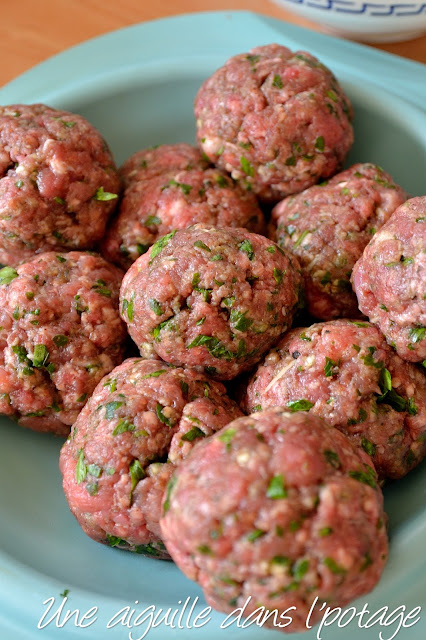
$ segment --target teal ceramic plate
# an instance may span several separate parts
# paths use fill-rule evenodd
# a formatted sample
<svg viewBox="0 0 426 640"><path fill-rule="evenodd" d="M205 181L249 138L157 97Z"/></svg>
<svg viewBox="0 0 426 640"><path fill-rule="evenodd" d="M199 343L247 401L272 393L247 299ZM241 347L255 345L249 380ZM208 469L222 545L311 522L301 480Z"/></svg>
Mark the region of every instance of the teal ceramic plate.
<svg viewBox="0 0 426 640"><path fill-rule="evenodd" d="M426 153L426 87L424 66L355 44L304 30L278 21L244 12L226 13L219 12L183 16L135 26L100 37L62 53L27 72L0 90L0 104L42 102L81 113L99 128L112 147L118 164L136 150L156 143L194 140L193 98L202 81L232 55L261 44L278 42L291 48L309 50L332 68L352 99L356 115L355 127L356 141L348 162L371 161L381 165L414 196L424 194ZM284 637L254 624L244 629L234 625L222 629L224 616L217 614L198 620L199 628L193 626L195 616L206 607L200 589L184 577L172 563L162 562L98 545L85 536L69 512L62 491L57 462L61 440L27 431L2 417L1 424L0 471L0 639L4 640L85 640L139 640L144 632L149 639L204 640L242 638L249 640L270 640ZM397 607L406 607L405 613L426 605L426 566L424 542L426 538L426 464L386 491L386 507L390 517L391 557L378 588L354 605L359 613L366 601L371 615L386 606L394 615L394 624L360 629L356 621L340 629L337 622L321 630L321 638L328 640L379 640L389 640L399 626ZM423 640L426 636L426 612L415 625L401 629L395 637L405 640ZM174 618L175 629L163 623L147 632L150 613L159 617L169 609L178 611ZM313 640L318 632L314 629L297 637ZM66 622L66 610L79 611L77 627L76 614ZM65 588L70 592L63 608L59 610ZM117 616L119 610L129 611L129 615ZM82 617L94 607L91 617Z"/></svg>

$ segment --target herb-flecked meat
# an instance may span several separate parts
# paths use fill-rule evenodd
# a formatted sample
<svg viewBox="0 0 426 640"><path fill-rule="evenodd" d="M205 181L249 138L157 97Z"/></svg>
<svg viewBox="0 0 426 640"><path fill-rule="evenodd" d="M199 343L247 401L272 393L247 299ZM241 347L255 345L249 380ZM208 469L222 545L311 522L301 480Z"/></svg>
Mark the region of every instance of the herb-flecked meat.
<svg viewBox="0 0 426 640"><path fill-rule="evenodd" d="M138 182L149 180L165 173L196 169L202 170L207 168L209 164L208 159L203 157L198 148L186 143L176 143L178 144L160 145L138 151L128 158L122 166L119 171L123 183L126 188L133 182Z"/></svg>
<svg viewBox="0 0 426 640"><path fill-rule="evenodd" d="M308 411L319 416L344 433L356 444L370 455L381 478L401 478L422 461L426 454L426 377L417 367L402 360L387 343L377 327L366 322L342 320L315 324L306 329L301 328L292 330L270 352L254 374L248 385L245 406L250 412L276 405L285 406L295 411Z"/></svg>
<svg viewBox="0 0 426 640"><path fill-rule="evenodd" d="M131 336L142 352L148 342L163 360L176 364L204 368L214 377L225 380L233 378L256 363L281 334L289 328L298 305L301 280L297 259L292 257L270 240L242 229L219 229L206 225L196 225L190 228L171 233L163 237L132 265L124 277L121 290L121 311Z"/></svg>
<svg viewBox="0 0 426 640"><path fill-rule="evenodd" d="M103 237L107 221L117 202L120 183L117 170L108 147L98 131L81 116L40 104L30 105L17 105L0 107L0 262L14 266L29 259L35 254L51 250L90 249Z"/></svg>
<svg viewBox="0 0 426 640"><path fill-rule="evenodd" d="M71 510L87 535L99 542L160 558L169 558L161 538L159 523L162 497L172 473L197 442L209 436L242 414L237 405L227 397L223 385L194 370L172 367L164 362L131 358L127 360L101 381L74 425L69 439L62 449L60 459L64 490Z"/></svg>
<svg viewBox="0 0 426 640"><path fill-rule="evenodd" d="M254 48L250 52L235 56L203 83L195 99L195 114L197 121L197 142L207 157L220 168L226 170L245 187L251 189L262 199L269 202L276 202L288 195L299 192L338 171L353 142L352 106L332 72L313 56L303 51L291 52L288 48L275 44Z"/></svg>
<svg viewBox="0 0 426 640"><path fill-rule="evenodd" d="M273 209L270 237L297 256L301 264L305 282L307 309L313 317L324 320L340 317L359 317L358 303L350 282L353 267L372 237L406 199L406 193L379 167L371 163L355 164L349 169L336 175L331 179L284 200Z"/></svg>
<svg viewBox="0 0 426 640"><path fill-rule="evenodd" d="M18 421L21 425L35 430L67 435L87 399L101 378L121 362L126 336L125 326L120 317L118 307L119 289L123 273L98 255L81 252L58 253L49 252L37 256L16 268L4 267L0 272L0 411Z"/></svg>
<svg viewBox="0 0 426 640"><path fill-rule="evenodd" d="M410 199L398 208L388 221L374 237L355 266L353 272L352 281L361 311L380 328L389 342L403 359L413 362L422 362L426 367L426 196Z"/></svg>
<svg viewBox="0 0 426 640"><path fill-rule="evenodd" d="M250 615L260 606L280 612L295 606L289 614L294 621L284 631L304 631L310 607L316 598L333 606L342 606L373 589L380 577L386 561L388 548L382 495L370 458L355 446L341 433L311 414L286 412L284 408L274 408L236 420L207 440L197 445L176 471L169 483L163 503L163 514L160 523L164 541L174 561L187 576L199 583L209 604L216 609L228 613L246 604L244 615ZM311 624L323 617L318 605L314 610ZM272 626L274 621L269 618L265 626Z"/></svg>
<svg viewBox="0 0 426 640"><path fill-rule="evenodd" d="M125 190L117 217L112 221L102 245L102 252L105 257L126 269L160 237L176 229L182 229L197 223L209 224L219 227L244 227L253 232L262 233L265 229L264 216L253 193L243 189L222 171L213 168L191 167L177 170L172 167L147 179L148 169L140 170ZM169 149L167 155L172 155Z"/></svg>

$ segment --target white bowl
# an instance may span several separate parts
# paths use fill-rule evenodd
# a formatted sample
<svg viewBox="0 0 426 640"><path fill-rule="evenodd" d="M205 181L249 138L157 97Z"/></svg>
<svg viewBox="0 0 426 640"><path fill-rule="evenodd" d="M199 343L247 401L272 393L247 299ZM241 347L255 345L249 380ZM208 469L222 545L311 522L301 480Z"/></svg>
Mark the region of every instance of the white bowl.
<svg viewBox="0 0 426 640"><path fill-rule="evenodd" d="M287 10L321 24L330 32L345 37L366 42L394 42L407 40L420 36L426 32L426 2L419 0L375 0L365 2L361 0L274 0L274 2Z"/></svg>

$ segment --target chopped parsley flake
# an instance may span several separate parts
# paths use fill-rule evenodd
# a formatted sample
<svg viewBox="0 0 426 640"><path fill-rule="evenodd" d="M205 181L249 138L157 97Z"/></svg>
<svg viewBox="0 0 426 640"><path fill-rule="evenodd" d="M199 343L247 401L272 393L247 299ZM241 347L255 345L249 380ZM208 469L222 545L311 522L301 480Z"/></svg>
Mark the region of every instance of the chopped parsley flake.
<svg viewBox="0 0 426 640"><path fill-rule="evenodd" d="M125 419L120 419L116 426L112 432L112 436L116 436L126 432L132 432L136 429L135 428L134 424L129 421L131 420Z"/></svg>
<svg viewBox="0 0 426 640"><path fill-rule="evenodd" d="M418 326L420 327L415 327L410 329L409 332L409 339L410 337L412 343L415 344L423 340L426 336L426 327Z"/></svg>
<svg viewBox="0 0 426 640"><path fill-rule="evenodd" d="M4 266L0 271L0 284L3 285L9 285L18 275L17 271L13 268L9 266Z"/></svg>
<svg viewBox="0 0 426 640"><path fill-rule="evenodd" d="M287 402L286 406L293 414L293 412L302 411L309 411L314 405L315 404L305 399L298 399L300 400L291 401Z"/></svg>
<svg viewBox="0 0 426 640"><path fill-rule="evenodd" d="M49 352L47 348L44 344L37 344L34 348L33 359L32 359L34 367L39 368L45 366L49 358Z"/></svg>
<svg viewBox="0 0 426 640"><path fill-rule="evenodd" d="M129 464L129 470L131 481L131 494L132 494L138 482L146 476L146 474L139 460L135 459Z"/></svg>
<svg viewBox="0 0 426 640"><path fill-rule="evenodd" d="M128 319L131 323L132 322L134 317L134 300L135 294L133 293L129 302L127 299L123 299L122 309L122 313L127 312Z"/></svg>
<svg viewBox="0 0 426 640"><path fill-rule="evenodd" d="M99 478L102 472L102 468L98 465L94 464L91 464L87 466L87 472L94 477Z"/></svg>
<svg viewBox="0 0 426 640"><path fill-rule="evenodd" d="M194 241L194 247L196 247L202 249L206 251L211 252L211 250L203 241L199 240L198 239L195 243Z"/></svg>
<svg viewBox="0 0 426 640"><path fill-rule="evenodd" d="M108 386L110 390L110 392L114 392L117 388L117 379L115 378L111 379L107 379L107 380L103 385L103 387L107 387Z"/></svg>
<svg viewBox="0 0 426 640"><path fill-rule="evenodd" d="M84 461L84 450L80 449L76 467L75 474L77 484L79 484L85 480L87 473L87 467Z"/></svg>
<svg viewBox="0 0 426 640"><path fill-rule="evenodd" d="M249 161L248 159L243 156L241 156L240 161L241 167L244 173L248 176L253 177L254 175L254 169L252 165Z"/></svg>
<svg viewBox="0 0 426 640"><path fill-rule="evenodd" d="M364 437L363 437L361 441L361 443L362 447L367 454L371 456L374 456L376 452L376 445Z"/></svg>
<svg viewBox="0 0 426 640"><path fill-rule="evenodd" d="M149 302L149 306L154 313L159 316L163 315L163 311L160 303L155 299L150 299Z"/></svg>
<svg viewBox="0 0 426 640"><path fill-rule="evenodd" d="M354 479L375 489L377 485L376 484L376 474L373 468L365 464L364 465L365 470L359 470L349 471L349 476Z"/></svg>
<svg viewBox="0 0 426 640"><path fill-rule="evenodd" d="M245 240L241 242L238 246L239 250L246 253L250 261L252 261L255 255L252 244L249 240L245 239Z"/></svg>
<svg viewBox="0 0 426 640"><path fill-rule="evenodd" d="M232 360L235 356L235 354L224 346L216 337L200 334L187 346L187 350L188 349L200 346L205 346L209 352L212 356L219 359Z"/></svg>
<svg viewBox="0 0 426 640"><path fill-rule="evenodd" d="M324 137L323 136L319 136L315 141L315 151L322 152L324 151L325 145Z"/></svg>
<svg viewBox="0 0 426 640"><path fill-rule="evenodd" d="M277 88L282 89L284 85L281 77L279 74L275 74L272 83L272 85Z"/></svg>
<svg viewBox="0 0 426 640"><path fill-rule="evenodd" d="M151 226L157 226L161 224L162 220L157 216L150 215L145 221L144 225L148 227Z"/></svg>
<svg viewBox="0 0 426 640"><path fill-rule="evenodd" d="M293 249L294 249L300 246L307 235L311 232L309 229L305 229L299 236L295 243L294 242Z"/></svg>
<svg viewBox="0 0 426 640"><path fill-rule="evenodd" d="M177 480L176 476L172 476L172 477L168 483L166 491L166 496L163 507L163 513L165 513L169 511L170 507L170 501L172 492L177 482Z"/></svg>
<svg viewBox="0 0 426 640"><path fill-rule="evenodd" d="M63 347L67 345L68 343L68 337L62 334L58 334L53 337L53 341L56 347L57 345L58 349L59 347Z"/></svg>
<svg viewBox="0 0 426 640"><path fill-rule="evenodd" d="M219 174L216 179L216 182L220 188L224 188L228 186L228 182L226 178L222 175Z"/></svg>
<svg viewBox="0 0 426 640"><path fill-rule="evenodd" d="M359 424L363 422L367 419L368 415L367 411L365 409L361 408L360 407L358 415L358 419L350 418L348 419L347 424L349 426Z"/></svg>
<svg viewBox="0 0 426 640"><path fill-rule="evenodd" d="M102 187L98 188L94 196L94 199L98 201L110 201L118 198L118 194L113 193L104 191L104 188L101 186Z"/></svg>
<svg viewBox="0 0 426 640"><path fill-rule="evenodd" d="M270 482L266 493L267 497L273 499L277 499L286 498L288 494L286 489L284 485L284 479L282 473L273 477Z"/></svg>
<svg viewBox="0 0 426 640"><path fill-rule="evenodd" d="M248 311L240 312L236 310L232 310L230 316L230 322L233 324L233 328L236 330L245 332L250 328L253 323L253 320L247 316Z"/></svg>
<svg viewBox="0 0 426 640"><path fill-rule="evenodd" d="M105 415L106 419L111 420L114 418L115 411L124 404L122 401L111 401L105 405Z"/></svg>
<svg viewBox="0 0 426 640"><path fill-rule="evenodd" d="M176 233L176 230L173 231L165 235L152 245L151 250L149 265L153 262L154 258L158 256L168 243L172 239Z"/></svg>
<svg viewBox="0 0 426 640"><path fill-rule="evenodd" d="M145 375L140 378L142 379L146 379L150 378L159 377L162 373L166 372L166 369L161 369Z"/></svg>
<svg viewBox="0 0 426 640"><path fill-rule="evenodd" d="M191 185L183 183L180 183L173 179L171 179L167 184L162 187L162 190L164 190L171 186L174 186L181 189L184 195L189 195L193 187Z"/></svg>
<svg viewBox="0 0 426 640"><path fill-rule="evenodd" d="M413 416L418 414L418 410L417 406L416 406L413 398L409 398L407 405L408 414Z"/></svg>
<svg viewBox="0 0 426 640"><path fill-rule="evenodd" d="M331 282L331 274L328 270L321 279L321 281L320 279L321 285L325 286L327 284Z"/></svg>
<svg viewBox="0 0 426 640"><path fill-rule="evenodd" d="M157 402L156 407L156 414L158 419L164 424L169 427L172 427L173 425L171 420L165 416L163 412L164 406Z"/></svg>
<svg viewBox="0 0 426 640"><path fill-rule="evenodd" d="M304 576L307 572L309 568L309 561L307 560L300 560L293 565L291 572L296 581L300 581Z"/></svg>
<svg viewBox="0 0 426 640"><path fill-rule="evenodd" d="M326 363L324 367L324 372L326 377L333 377L337 375L338 375L340 363L340 359L337 363L328 357L325 358L326 362Z"/></svg>
<svg viewBox="0 0 426 640"><path fill-rule="evenodd" d="M106 534L107 541L110 547L123 546L127 546L127 542L123 539L109 534Z"/></svg>
<svg viewBox="0 0 426 640"><path fill-rule="evenodd" d="M339 575L343 575L347 573L347 570L339 565L338 565L334 559L330 557L326 557L323 561L324 565L334 574Z"/></svg>
<svg viewBox="0 0 426 640"><path fill-rule="evenodd" d="M247 536L247 540L250 542L253 542L259 538L264 536L266 533L266 532L259 529L255 529Z"/></svg>
<svg viewBox="0 0 426 640"><path fill-rule="evenodd" d="M184 441L193 442L196 438L201 437L206 437L206 434L199 428L195 426L194 426L187 432L182 436L181 440Z"/></svg>
<svg viewBox="0 0 426 640"><path fill-rule="evenodd" d="M197 547L198 552L205 555L213 555L213 552L210 546L208 545L202 544Z"/></svg>
<svg viewBox="0 0 426 640"><path fill-rule="evenodd" d="M224 431L218 436L218 440L224 443L228 452L231 448L231 444L234 437L237 432L237 430L233 428L229 428Z"/></svg>
<svg viewBox="0 0 426 640"><path fill-rule="evenodd" d="M284 271L274 267L273 272L273 276L277 284L281 284L284 275Z"/></svg>
<svg viewBox="0 0 426 640"><path fill-rule="evenodd" d="M338 469L342 466L338 455L335 451L328 449L323 451L326 460L330 465L336 469Z"/></svg>

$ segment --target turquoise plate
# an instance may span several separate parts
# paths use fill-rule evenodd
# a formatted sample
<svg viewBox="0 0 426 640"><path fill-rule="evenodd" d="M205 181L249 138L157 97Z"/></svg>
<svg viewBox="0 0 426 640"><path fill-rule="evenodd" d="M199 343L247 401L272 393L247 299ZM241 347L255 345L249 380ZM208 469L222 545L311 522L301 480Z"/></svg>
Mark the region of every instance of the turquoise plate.
<svg viewBox="0 0 426 640"><path fill-rule="evenodd" d="M362 46L305 30L279 21L244 12L217 12L182 16L133 26L79 45L35 67L0 90L0 104L43 102L80 113L98 127L110 144L118 163L140 148L163 142L194 141L193 98L202 81L229 57L257 45L278 42L294 49L306 49L319 57L340 79L354 104L356 141L348 162L371 161L381 165L414 196L425 192L426 147L426 87L424 66ZM242 638L249 640L272 640L283 635L257 626L220 628L225 616L214 612L207 623L193 628L194 619L206 606L200 589L184 577L172 563L162 562L102 546L86 538L69 512L62 491L57 463L61 440L28 431L3 418L0 454L0 634L1 640L85 640L138 640L143 636L156 639L203 640ZM426 563L424 547L426 536L426 465L422 465L405 479L386 489L386 506L390 521L391 550L389 563L376 590L354 604L359 612L367 601L371 614L386 606L390 612L404 606L407 612L426 605ZM348 626L339 628L337 622L322 630L321 637L327 640L378 640L381 631L383 640L389 640L399 624L359 629L356 620ZM159 616L170 608L179 610L182 629L161 624L147 631L150 611ZM420 612L420 620L411 627L402 628L396 637L405 640L425 640L426 620ZM113 617L125 607L136 613L113 626ZM318 636L315 629L294 637L312 640ZM65 612L79 610L77 627L75 615L66 622ZM70 590L63 607L60 593ZM81 618L95 606L92 617ZM189 617L189 606L194 605L194 614Z"/></svg>

